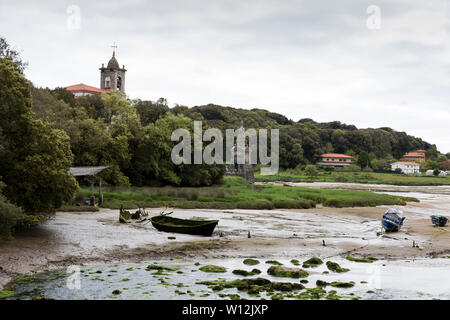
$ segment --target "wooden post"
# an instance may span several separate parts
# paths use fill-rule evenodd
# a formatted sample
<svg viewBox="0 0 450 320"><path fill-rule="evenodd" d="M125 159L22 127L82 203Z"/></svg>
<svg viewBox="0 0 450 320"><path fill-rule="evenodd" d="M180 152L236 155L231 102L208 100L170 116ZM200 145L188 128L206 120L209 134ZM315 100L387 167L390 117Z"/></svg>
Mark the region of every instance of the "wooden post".
<svg viewBox="0 0 450 320"><path fill-rule="evenodd" d="M98 204L100 207L103 203L103 199L102 186L102 179L100 176L99 181L99 197Z"/></svg>
<svg viewBox="0 0 450 320"><path fill-rule="evenodd" d="M95 176L92 176L91 183L91 191L90 204L91 206L95 206L95 201L94 190L94 186Z"/></svg>

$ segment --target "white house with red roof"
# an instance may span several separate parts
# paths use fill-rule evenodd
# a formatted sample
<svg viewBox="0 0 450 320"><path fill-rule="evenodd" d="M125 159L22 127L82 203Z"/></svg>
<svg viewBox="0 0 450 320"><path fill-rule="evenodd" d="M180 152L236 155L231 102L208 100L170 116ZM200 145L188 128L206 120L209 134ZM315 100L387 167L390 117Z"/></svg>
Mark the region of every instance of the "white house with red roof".
<svg viewBox="0 0 450 320"><path fill-rule="evenodd" d="M392 171L396 171L396 169L400 169L402 173L407 174L419 174L420 172L420 166L418 163L414 162L399 161L391 164L391 169Z"/></svg>
<svg viewBox="0 0 450 320"><path fill-rule="evenodd" d="M85 96L94 94L98 94L107 92L107 90L104 90L94 87L81 83L80 84L72 85L64 88L68 91L69 91L74 94L75 97Z"/></svg>
<svg viewBox="0 0 450 320"><path fill-rule="evenodd" d="M105 68L104 63L100 69L100 88L95 87L87 85L82 83L65 87L66 90L73 93L76 98L78 97L104 93L108 92L110 90L117 90L121 91L125 93L125 76L126 70L124 64L121 69L115 55L115 51L114 49L112 57Z"/></svg>
<svg viewBox="0 0 450 320"><path fill-rule="evenodd" d="M343 154L339 154L329 153L327 154L322 154L319 159L319 160L316 164L320 166L346 167L354 164L354 160L353 162L354 157Z"/></svg>

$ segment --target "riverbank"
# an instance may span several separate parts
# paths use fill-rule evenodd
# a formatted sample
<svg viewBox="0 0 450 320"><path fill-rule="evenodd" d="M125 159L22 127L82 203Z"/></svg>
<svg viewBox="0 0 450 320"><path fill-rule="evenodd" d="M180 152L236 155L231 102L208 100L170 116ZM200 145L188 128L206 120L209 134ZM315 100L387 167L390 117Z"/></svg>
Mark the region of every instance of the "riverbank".
<svg viewBox="0 0 450 320"><path fill-rule="evenodd" d="M144 208L169 207L187 209L307 209L322 205L328 207L342 207L390 205L404 205L409 201L419 201L415 198L407 196L380 194L357 190L319 190L306 187L288 188L274 184L268 185L253 185L240 178L232 178L226 177L222 185L197 188L186 188L164 187L160 188L142 187L111 187L104 190L104 201L101 207L113 209L118 209L122 207L129 209ZM79 203L90 195L90 189L80 189L76 198Z"/></svg>
<svg viewBox="0 0 450 320"><path fill-rule="evenodd" d="M73 265L97 265L106 263L137 262L145 260L175 257L213 259L243 258L252 257L266 259L283 257L300 259L313 256L332 258L343 257L349 254L356 256L371 256L383 259L424 259L450 256L450 234L447 228L438 228L431 225L429 214L447 214L450 209L450 195L438 195L430 199L429 194L418 194L421 203L412 202L401 208L407 217L401 232L390 234L381 233L380 219L386 207L331 208L320 206L308 209L262 210L202 210L174 209L174 216L184 218L220 219L220 223L211 238L187 235L162 233L153 228L151 224L141 225L119 224L118 219L118 210L102 209L98 212L58 212L55 218L27 233L17 234L14 241L0 243L0 287L4 285L15 276ZM159 214L163 208L150 209L150 215Z"/></svg>
<svg viewBox="0 0 450 320"><path fill-rule="evenodd" d="M358 172L336 171L332 172L318 171L316 176L308 176L303 173L294 173L286 171L282 171L275 175L255 175L255 181L260 182L282 181L283 182L314 182L337 183L379 184L405 186L446 186L450 185L450 176L445 177L441 177L421 175L411 175L386 173L364 172Z"/></svg>

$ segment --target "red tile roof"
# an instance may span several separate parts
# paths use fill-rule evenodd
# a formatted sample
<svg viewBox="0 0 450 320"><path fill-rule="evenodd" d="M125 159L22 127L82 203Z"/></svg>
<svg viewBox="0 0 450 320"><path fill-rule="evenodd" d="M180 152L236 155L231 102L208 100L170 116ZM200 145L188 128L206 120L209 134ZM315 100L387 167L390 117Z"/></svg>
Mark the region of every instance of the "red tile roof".
<svg viewBox="0 0 450 320"><path fill-rule="evenodd" d="M342 154L323 154L319 157L324 158L338 158L353 159L354 157Z"/></svg>
<svg viewBox="0 0 450 320"><path fill-rule="evenodd" d="M344 164L352 164L355 162L353 161L332 161L322 160L317 163L329 163Z"/></svg>
<svg viewBox="0 0 450 320"><path fill-rule="evenodd" d="M405 165L410 165L419 166L419 164L415 162L408 162L402 161L398 161L398 163L401 163Z"/></svg>
<svg viewBox="0 0 450 320"><path fill-rule="evenodd" d="M414 152L409 152L411 153L407 153L403 156L406 157L422 158L424 158L425 157L424 153Z"/></svg>
<svg viewBox="0 0 450 320"><path fill-rule="evenodd" d="M107 91L81 83L79 84L74 85L70 86L64 88L67 90L73 92L85 92L100 93L104 93Z"/></svg>

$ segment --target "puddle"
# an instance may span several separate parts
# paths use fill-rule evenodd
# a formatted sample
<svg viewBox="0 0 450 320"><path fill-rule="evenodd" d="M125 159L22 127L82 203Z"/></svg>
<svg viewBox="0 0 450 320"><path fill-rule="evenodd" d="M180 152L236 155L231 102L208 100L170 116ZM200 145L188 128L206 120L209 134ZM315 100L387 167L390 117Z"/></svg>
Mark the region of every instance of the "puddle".
<svg viewBox="0 0 450 320"><path fill-rule="evenodd" d="M85 299L231 299L227 294L238 295L240 299L272 299L272 295L284 294L284 299L293 299L307 289L292 292L292 298L287 292L275 291L271 293L263 292L256 296L234 288L226 288L217 292L207 285L197 284L201 281L248 279L260 277L273 281L299 283L301 279L274 277L267 274L267 269L272 266L261 259L259 264L251 266L243 264L243 259L223 259L189 260L173 258L164 260L154 260L137 263L115 264L81 267L79 273L67 273L65 269L45 272L28 277L20 278L10 289L17 292L6 299L31 299L42 298L78 300ZM344 268L349 268L350 272L323 274L328 270L325 263L319 267L305 269L311 274L305 279L309 282L303 285L307 288L316 288L316 280L348 282L352 281L356 284L351 288L337 288L328 286L324 288L328 293L333 290L344 299L450 299L450 259L434 259L387 261L380 260L373 263L357 263L340 258L322 259L337 262ZM209 273L198 270L203 266L208 264L226 267L227 273ZM239 276L232 273L236 268L250 271L255 268L261 271L260 275L248 277ZM177 271L164 271L160 274L155 270L145 270L149 264L158 265L177 269ZM272 259L281 262L286 267L296 267L287 259ZM79 278L79 290L75 287ZM307 260L296 257L300 262Z"/></svg>

